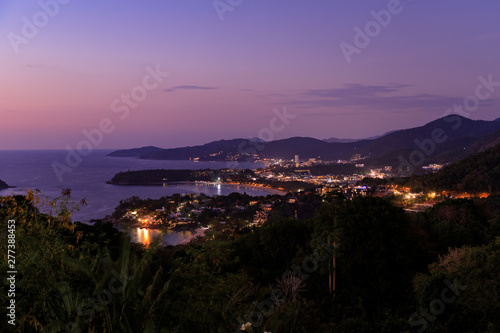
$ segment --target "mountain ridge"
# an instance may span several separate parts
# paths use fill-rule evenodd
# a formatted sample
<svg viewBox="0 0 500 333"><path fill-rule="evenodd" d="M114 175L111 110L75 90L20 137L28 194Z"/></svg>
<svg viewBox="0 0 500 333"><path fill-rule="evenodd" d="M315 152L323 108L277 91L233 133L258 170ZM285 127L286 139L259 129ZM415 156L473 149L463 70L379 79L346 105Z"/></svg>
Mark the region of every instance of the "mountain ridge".
<svg viewBox="0 0 500 333"><path fill-rule="evenodd" d="M365 140L374 140L397 131L400 131L398 130L392 130L380 135L373 136L365 138L352 139L344 138L337 138L333 137L326 139L323 140L323 141L331 143L350 143Z"/></svg>
<svg viewBox="0 0 500 333"><path fill-rule="evenodd" d="M155 146L146 146L144 147L136 148L121 150L113 151L112 153L108 154L108 156L117 157L140 157L140 156L154 151L161 150L163 149Z"/></svg>
<svg viewBox="0 0 500 333"><path fill-rule="evenodd" d="M109 156L122 157L136 157L142 159L169 160L239 161L250 161L266 158L292 160L296 154L302 159L319 158L326 161L339 160L350 160L353 155L359 154L361 158L365 158L367 163L373 165L397 165L399 156L409 156L412 152L434 146L432 153L426 155L425 162L432 161L451 162L456 161L456 157L464 158L479 151L481 147L488 144L489 140L498 140L500 136L495 133L500 131L500 122L494 121L473 120L456 115L452 115L432 121L422 126L413 128L388 132L384 135L375 139L365 139L353 142L327 142L323 140L307 137L294 137L266 142L240 138L228 140L219 140L196 146L162 149L152 146L112 152Z"/></svg>

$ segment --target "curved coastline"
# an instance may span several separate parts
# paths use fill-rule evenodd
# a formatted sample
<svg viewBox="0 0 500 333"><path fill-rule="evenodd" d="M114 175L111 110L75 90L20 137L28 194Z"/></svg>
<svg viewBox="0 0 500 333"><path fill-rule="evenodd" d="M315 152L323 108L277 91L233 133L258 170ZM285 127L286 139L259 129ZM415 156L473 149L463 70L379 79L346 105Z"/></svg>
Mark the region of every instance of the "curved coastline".
<svg viewBox="0 0 500 333"><path fill-rule="evenodd" d="M133 228L150 229L160 230L179 231L192 231L201 228L197 225L193 225L180 227L172 227L166 224L146 224L139 222L133 221L111 220L107 220L115 227L121 229Z"/></svg>
<svg viewBox="0 0 500 333"><path fill-rule="evenodd" d="M222 183L222 185L228 186L241 187L239 186L255 189L264 190L270 192L270 194L285 195L287 192L277 189L269 187L256 185L243 184L233 183Z"/></svg>
<svg viewBox="0 0 500 333"><path fill-rule="evenodd" d="M204 237L206 232L209 229L201 227L193 230L191 236L188 237L179 242L177 245L184 245L189 243L193 240L197 239L199 237Z"/></svg>
<svg viewBox="0 0 500 333"><path fill-rule="evenodd" d="M235 187L245 187L250 189L263 190L269 192L269 194L284 195L287 193L281 190L269 187L263 186L246 184L232 183L222 183L203 181L181 181L169 182L147 183L120 183L109 181L108 180L107 184L122 186L164 186L187 185L217 185Z"/></svg>

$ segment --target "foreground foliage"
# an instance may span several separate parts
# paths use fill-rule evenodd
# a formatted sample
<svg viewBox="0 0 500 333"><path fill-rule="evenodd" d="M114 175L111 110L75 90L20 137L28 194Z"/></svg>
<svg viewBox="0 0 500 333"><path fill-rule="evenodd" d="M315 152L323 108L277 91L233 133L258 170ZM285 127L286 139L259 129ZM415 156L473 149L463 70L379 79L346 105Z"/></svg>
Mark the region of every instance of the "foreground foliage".
<svg viewBox="0 0 500 333"><path fill-rule="evenodd" d="M16 219L16 267L19 273L16 282L16 331L24 332L239 332L243 330L257 332L423 332L495 332L500 330L498 316L500 301L500 198L494 195L487 199L446 201L422 213L408 215L382 198L357 198L348 202L340 194L330 193L314 216L309 213L298 214L298 218L291 217L286 207L276 207L269 222L259 228L220 232L210 231L205 238L187 245L161 247L155 242L148 248L132 243L125 233L120 233L109 224L97 223L91 226L71 221L70 191L65 191L59 199L42 202L30 191L27 196L0 197L0 224L4 235L9 219ZM0 248L2 255L1 270L7 271L6 243L2 242ZM303 205L308 213L317 198ZM3 305L8 301L6 289L0 296Z"/></svg>

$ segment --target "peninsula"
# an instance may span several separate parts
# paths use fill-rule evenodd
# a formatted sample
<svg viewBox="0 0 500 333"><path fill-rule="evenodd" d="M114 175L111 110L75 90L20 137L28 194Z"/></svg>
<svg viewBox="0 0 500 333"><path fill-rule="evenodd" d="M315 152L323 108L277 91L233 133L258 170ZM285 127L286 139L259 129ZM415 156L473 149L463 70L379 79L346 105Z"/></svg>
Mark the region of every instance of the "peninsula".
<svg viewBox="0 0 500 333"><path fill-rule="evenodd" d="M154 170L145 170L120 172L114 176L107 184L129 186L160 186L194 182L213 183L217 183L231 185L242 185L273 189L281 191L289 191L293 192L297 191L313 189L315 185L303 181L293 180L283 181L285 180L271 179L266 177L253 170L247 169L243 170L239 169L222 169L218 170L208 169L191 170L187 169L158 169Z"/></svg>

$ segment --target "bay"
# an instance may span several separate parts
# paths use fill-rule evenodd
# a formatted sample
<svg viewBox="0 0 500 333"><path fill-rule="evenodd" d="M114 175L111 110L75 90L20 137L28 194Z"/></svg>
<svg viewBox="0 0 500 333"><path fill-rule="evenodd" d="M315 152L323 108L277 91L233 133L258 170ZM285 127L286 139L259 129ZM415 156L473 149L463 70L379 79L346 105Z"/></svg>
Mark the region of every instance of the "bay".
<svg viewBox="0 0 500 333"><path fill-rule="evenodd" d="M54 163L66 164L67 150L36 150L32 151L0 151L0 179L17 188L0 190L0 196L5 196L17 194L26 194L27 189L39 189L42 195L52 198L58 197L63 189L72 189L72 200L78 203L82 198L88 202L72 215L74 221L88 221L92 219L100 219L112 213L121 200L134 196L154 199L175 194L202 193L209 195L226 195L232 192L246 193L253 196L266 195L277 191L246 186L195 184L185 184L162 187L146 186L119 186L106 184L117 172L132 170L163 169L203 169L208 168L215 169L228 168L229 164L225 162L164 161L150 160L143 160L135 158L120 158L105 156L113 150L95 150L88 156L82 157L82 161L69 172L64 173L60 182L53 167ZM232 167L253 169L264 166L258 163L238 163Z"/></svg>

